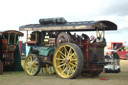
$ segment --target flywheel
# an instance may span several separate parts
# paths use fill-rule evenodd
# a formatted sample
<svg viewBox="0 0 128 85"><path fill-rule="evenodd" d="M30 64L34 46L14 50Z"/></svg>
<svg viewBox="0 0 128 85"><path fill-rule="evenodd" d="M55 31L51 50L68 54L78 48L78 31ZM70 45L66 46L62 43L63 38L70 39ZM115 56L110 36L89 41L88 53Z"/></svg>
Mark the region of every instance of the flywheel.
<svg viewBox="0 0 128 85"><path fill-rule="evenodd" d="M60 44L65 43L69 42L67 43L71 42L71 38L69 34L65 32L61 32L60 34L59 32L57 39L56 38L56 42L57 48Z"/></svg>

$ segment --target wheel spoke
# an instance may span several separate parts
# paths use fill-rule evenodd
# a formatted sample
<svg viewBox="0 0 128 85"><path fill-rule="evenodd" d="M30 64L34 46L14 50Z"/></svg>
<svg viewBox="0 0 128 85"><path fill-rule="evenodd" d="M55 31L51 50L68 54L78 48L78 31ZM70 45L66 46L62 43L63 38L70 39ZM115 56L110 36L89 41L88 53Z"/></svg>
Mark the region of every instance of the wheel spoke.
<svg viewBox="0 0 128 85"><path fill-rule="evenodd" d="M39 66L35 64L32 66L37 68Z"/></svg>
<svg viewBox="0 0 128 85"><path fill-rule="evenodd" d="M29 56L29 59L32 63L33 59L33 56Z"/></svg>
<svg viewBox="0 0 128 85"><path fill-rule="evenodd" d="M63 67L63 70L66 66L65 64Z"/></svg>
<svg viewBox="0 0 128 85"><path fill-rule="evenodd" d="M32 67L29 68L30 73L32 73Z"/></svg>
<svg viewBox="0 0 128 85"><path fill-rule="evenodd" d="M69 55L69 59L72 59L70 58L76 54L74 53L73 53L70 57Z"/></svg>
<svg viewBox="0 0 128 85"><path fill-rule="evenodd" d="M73 67L71 67L72 73L76 72L75 71L75 68Z"/></svg>
<svg viewBox="0 0 128 85"><path fill-rule="evenodd" d="M63 61L65 59L56 58L56 60L62 60Z"/></svg>
<svg viewBox="0 0 128 85"><path fill-rule="evenodd" d="M27 65L27 69L30 69L31 68L30 65Z"/></svg>
<svg viewBox="0 0 128 85"><path fill-rule="evenodd" d="M31 59L29 57L27 62L31 62Z"/></svg>
<svg viewBox="0 0 128 85"><path fill-rule="evenodd" d="M31 66L31 62L27 62L27 66Z"/></svg>
<svg viewBox="0 0 128 85"><path fill-rule="evenodd" d="M62 61L59 63L62 64L66 62Z"/></svg>
<svg viewBox="0 0 128 85"><path fill-rule="evenodd" d="M81 50L78 49L80 49L79 46L72 43L65 43L61 45L56 49L53 59L53 63L56 73L63 78L73 78L77 77L80 72L80 71L82 68L83 64L82 59L83 61L83 56L81 56L81 52L82 54Z"/></svg>
<svg viewBox="0 0 128 85"><path fill-rule="evenodd" d="M76 67L78 66L72 63L68 63L72 66L75 67Z"/></svg>
<svg viewBox="0 0 128 85"><path fill-rule="evenodd" d="M66 46L64 46L65 52L65 57L68 53Z"/></svg>
<svg viewBox="0 0 128 85"><path fill-rule="evenodd" d="M34 62L38 61L37 60L37 58L35 58Z"/></svg>
<svg viewBox="0 0 128 85"><path fill-rule="evenodd" d="M35 73L37 70L37 68L34 68Z"/></svg>
<svg viewBox="0 0 128 85"><path fill-rule="evenodd" d="M67 76L69 76L70 70L70 65L67 73Z"/></svg>
<svg viewBox="0 0 128 85"><path fill-rule="evenodd" d="M77 61L77 59L72 59L69 61Z"/></svg>
<svg viewBox="0 0 128 85"><path fill-rule="evenodd" d="M40 69L40 65L39 61L38 56L34 55L35 54L31 54L26 58L25 63L25 68L26 72L30 75L37 75Z"/></svg>
<svg viewBox="0 0 128 85"><path fill-rule="evenodd" d="M35 74L38 68L37 64L36 66L32 67L31 68L31 73Z"/></svg>
<svg viewBox="0 0 128 85"><path fill-rule="evenodd" d="M71 51L71 48L70 48L67 56L69 56Z"/></svg>
<svg viewBox="0 0 128 85"><path fill-rule="evenodd" d="M34 73L34 68L32 66L31 73Z"/></svg>
<svg viewBox="0 0 128 85"><path fill-rule="evenodd" d="M65 64L65 63L58 66L57 67L57 68L61 67L65 65Z"/></svg>
<svg viewBox="0 0 128 85"><path fill-rule="evenodd" d="M37 64L38 64L38 61L36 61L32 63Z"/></svg>
<svg viewBox="0 0 128 85"><path fill-rule="evenodd" d="M35 72L36 74L36 70L37 71L35 67L33 69L34 74Z"/></svg>
<svg viewBox="0 0 128 85"><path fill-rule="evenodd" d="M61 56L64 60L65 55L60 51L57 52L61 53Z"/></svg>
<svg viewBox="0 0 128 85"><path fill-rule="evenodd" d="M66 71L67 67L61 72L61 75Z"/></svg>
<svg viewBox="0 0 128 85"><path fill-rule="evenodd" d="M38 65L35 64L31 67L34 68L38 68Z"/></svg>
<svg viewBox="0 0 128 85"><path fill-rule="evenodd" d="M32 57L28 58L31 60L29 61L32 61Z"/></svg>

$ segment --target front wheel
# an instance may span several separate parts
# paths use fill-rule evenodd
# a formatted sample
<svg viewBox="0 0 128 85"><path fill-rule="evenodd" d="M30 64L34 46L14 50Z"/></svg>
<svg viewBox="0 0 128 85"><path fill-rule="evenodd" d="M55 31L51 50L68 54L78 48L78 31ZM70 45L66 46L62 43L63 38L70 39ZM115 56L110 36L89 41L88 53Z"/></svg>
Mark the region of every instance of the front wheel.
<svg viewBox="0 0 128 85"><path fill-rule="evenodd" d="M25 61L25 70L27 74L33 76L38 74L40 70L41 66L41 61L38 56L34 54L30 54L30 56L29 54Z"/></svg>
<svg viewBox="0 0 128 85"><path fill-rule="evenodd" d="M65 78L76 78L81 72L83 67L84 61L83 53L82 52L78 45L71 43L64 43L58 47L54 54L53 61L54 67L56 72L60 77Z"/></svg>

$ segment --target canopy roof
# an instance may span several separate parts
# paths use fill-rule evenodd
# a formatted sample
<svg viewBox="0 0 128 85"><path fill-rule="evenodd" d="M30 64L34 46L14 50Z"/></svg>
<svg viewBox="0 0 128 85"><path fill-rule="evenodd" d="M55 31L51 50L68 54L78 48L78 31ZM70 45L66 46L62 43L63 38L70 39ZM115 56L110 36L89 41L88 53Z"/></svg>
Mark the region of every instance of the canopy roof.
<svg viewBox="0 0 128 85"><path fill-rule="evenodd" d="M4 35L11 34L16 34L18 36L23 36L23 33L15 30L9 30L1 32L0 31L0 35Z"/></svg>
<svg viewBox="0 0 128 85"><path fill-rule="evenodd" d="M103 20L101 21L88 21L74 22L68 22L61 24L51 24L47 25L39 24L31 24L20 26L19 29L21 31L41 31L39 30L44 31L96 31L98 28L99 32L101 30L117 30L117 25L114 23L110 21Z"/></svg>

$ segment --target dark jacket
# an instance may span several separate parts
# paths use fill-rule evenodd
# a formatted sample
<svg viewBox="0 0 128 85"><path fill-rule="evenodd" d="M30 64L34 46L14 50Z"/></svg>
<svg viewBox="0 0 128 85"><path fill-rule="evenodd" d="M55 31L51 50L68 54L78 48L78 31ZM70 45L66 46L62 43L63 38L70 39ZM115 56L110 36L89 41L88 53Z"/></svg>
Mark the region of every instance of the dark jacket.
<svg viewBox="0 0 128 85"><path fill-rule="evenodd" d="M120 56L116 53L114 53L113 58L116 59L120 59Z"/></svg>
<svg viewBox="0 0 128 85"><path fill-rule="evenodd" d="M111 57L107 55L106 56L105 54L105 58L108 59Z"/></svg>

